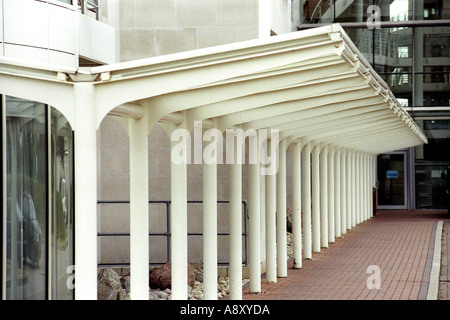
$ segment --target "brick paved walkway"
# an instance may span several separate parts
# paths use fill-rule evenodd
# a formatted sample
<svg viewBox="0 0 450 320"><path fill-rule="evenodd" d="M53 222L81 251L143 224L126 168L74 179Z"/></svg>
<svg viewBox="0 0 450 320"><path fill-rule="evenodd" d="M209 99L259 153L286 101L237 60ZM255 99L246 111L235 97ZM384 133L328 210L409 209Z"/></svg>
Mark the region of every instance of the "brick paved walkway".
<svg viewBox="0 0 450 320"><path fill-rule="evenodd" d="M434 240L433 236L438 220L449 221L442 212L385 210L378 212L376 216L350 230L327 248L318 253L314 253L312 260L303 260L303 269L288 269L288 278L278 278L277 283L267 283L263 276L261 294L248 294L248 286L244 286L243 300L402 300L412 300L425 299L428 285L427 278L431 267L430 262ZM380 288L369 289L367 283L368 279L372 281L375 275L374 271L368 273L368 266L379 266L381 284ZM376 282L368 281L372 286Z"/></svg>

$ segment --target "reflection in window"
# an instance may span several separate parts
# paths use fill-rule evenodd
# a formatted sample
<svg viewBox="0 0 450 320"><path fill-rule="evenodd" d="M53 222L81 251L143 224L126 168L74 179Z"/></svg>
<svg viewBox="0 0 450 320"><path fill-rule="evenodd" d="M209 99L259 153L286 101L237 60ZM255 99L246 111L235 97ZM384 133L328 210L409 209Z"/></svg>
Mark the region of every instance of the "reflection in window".
<svg viewBox="0 0 450 320"><path fill-rule="evenodd" d="M46 221L47 211L46 183L47 179L47 161L46 110L45 105L28 101L6 97L7 166L7 259L6 266L7 272L6 299L45 299L47 290L46 283L47 252L45 242L47 235Z"/></svg>
<svg viewBox="0 0 450 320"><path fill-rule="evenodd" d="M390 21L406 21L410 19L411 18L412 8L411 9L412 2L411 2L407 0L396 0L389 4L389 9Z"/></svg>
<svg viewBox="0 0 450 320"><path fill-rule="evenodd" d="M428 0L424 1L418 2L418 7L416 10L416 18L419 19L433 20L440 19L450 19L450 0Z"/></svg>
<svg viewBox="0 0 450 320"><path fill-rule="evenodd" d="M450 33L445 32L437 34L424 34L424 57L450 57Z"/></svg>
<svg viewBox="0 0 450 320"><path fill-rule="evenodd" d="M65 117L54 109L43 104L12 97L6 97L6 158L7 176L6 183L7 197L6 220L6 261L3 261L2 268L6 269L6 299L11 300L73 299L73 290L67 286L68 268L73 265L73 150L72 130ZM48 121L50 111L51 129ZM51 287L51 296L47 289Z"/></svg>
<svg viewBox="0 0 450 320"><path fill-rule="evenodd" d="M73 236L73 173L72 169L73 157L73 148L72 129L66 118L59 112L55 109L51 107L51 150L52 190L51 194L52 204L52 219L51 223L52 233L51 243L52 253L52 299L73 299L73 290L67 286L67 279L69 275L67 269L72 263L74 241Z"/></svg>
<svg viewBox="0 0 450 320"><path fill-rule="evenodd" d="M400 46L398 47L397 48L398 58L408 58L409 56L409 49L408 47Z"/></svg>

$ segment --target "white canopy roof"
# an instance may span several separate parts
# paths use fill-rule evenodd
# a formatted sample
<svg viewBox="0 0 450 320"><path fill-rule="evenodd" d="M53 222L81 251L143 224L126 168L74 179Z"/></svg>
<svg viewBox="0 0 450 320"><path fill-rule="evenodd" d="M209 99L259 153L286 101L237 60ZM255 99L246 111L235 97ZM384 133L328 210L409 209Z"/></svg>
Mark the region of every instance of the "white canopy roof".
<svg viewBox="0 0 450 320"><path fill-rule="evenodd" d="M377 154L427 143L427 139L409 115L400 105L386 84L372 68L357 49L339 24L326 26L267 38L98 67L74 69L17 63L5 58L0 59L0 76L11 75L42 80L55 84L73 86L78 83L91 83L95 89L97 126L106 114L110 114L138 118L148 111L151 124L168 119L192 127L194 121L205 121L222 130L232 127L280 129L280 138L289 142L301 138L303 142L325 143ZM60 104L65 104L69 118L75 111L67 98ZM16 90L1 90L13 95Z"/></svg>

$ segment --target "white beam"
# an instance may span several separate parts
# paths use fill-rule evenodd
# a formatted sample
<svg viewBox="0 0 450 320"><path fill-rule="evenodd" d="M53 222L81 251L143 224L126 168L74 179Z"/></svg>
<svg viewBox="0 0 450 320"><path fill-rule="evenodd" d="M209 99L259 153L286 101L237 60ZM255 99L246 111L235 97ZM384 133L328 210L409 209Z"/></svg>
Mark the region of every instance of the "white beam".
<svg viewBox="0 0 450 320"><path fill-rule="evenodd" d="M277 268L276 233L276 209L277 211L276 203L276 173L265 175L265 192L266 196L265 200L266 204L265 206L266 212L266 277L267 282L277 282ZM271 144L273 140L268 140L268 145L267 150L272 150ZM271 154L272 160L273 158Z"/></svg>
<svg viewBox="0 0 450 320"><path fill-rule="evenodd" d="M112 110L109 113L109 115L122 117L129 118L137 120L143 117L145 112L144 108L138 104L134 103L126 103L116 107Z"/></svg>
<svg viewBox="0 0 450 320"><path fill-rule="evenodd" d="M75 104L75 108L81 111L76 114L74 129L74 152L76 156L74 161L74 165L76 169L75 176L75 266L76 277L75 298L78 300L97 300L97 162L96 127L94 113L95 107L93 86L90 84L84 84L80 83L75 85L74 90Z"/></svg>
<svg viewBox="0 0 450 320"><path fill-rule="evenodd" d="M321 221L320 210L321 210L320 205L320 168L319 157L321 149L321 145L316 145L313 149L311 163L312 161L311 172L312 206L312 248L313 252L321 252L321 245L320 240L321 234L320 225Z"/></svg>
<svg viewBox="0 0 450 320"><path fill-rule="evenodd" d="M341 235L346 234L347 230L347 217L348 213L347 200L347 195L348 191L347 186L348 186L347 181L347 161L348 149L343 149L341 153L340 164L341 164L340 173L340 178L341 188L340 186L341 194L341 225Z"/></svg>
<svg viewBox="0 0 450 320"><path fill-rule="evenodd" d="M358 198L356 186L357 182L357 177L356 179L357 171L356 156L356 152L354 149L351 154L351 165L350 169L351 169L350 173L351 185L351 198L350 198L352 203L351 208L352 212L351 219L351 228L355 227L356 225L356 220L357 200L357 196Z"/></svg>
<svg viewBox="0 0 450 320"><path fill-rule="evenodd" d="M132 300L149 300L149 217L148 200L149 196L148 175L148 119L145 117L139 120L129 119L129 125L130 153L130 296Z"/></svg>
<svg viewBox="0 0 450 320"><path fill-rule="evenodd" d="M230 167L230 193L229 216L229 230L230 234L229 237L230 259L229 257L230 297L231 300L242 300L242 164L238 161L238 152L241 152L236 143L234 145L234 160Z"/></svg>
<svg viewBox="0 0 450 320"><path fill-rule="evenodd" d="M278 277L287 277L287 246L286 223L286 215L287 211L286 200L286 152L287 148L286 141L284 140L279 143L279 167L278 172L276 177L277 187L277 273Z"/></svg>
<svg viewBox="0 0 450 320"><path fill-rule="evenodd" d="M335 202L334 200L335 220L335 237L340 237L341 235L341 194L343 191L341 188L341 158L342 148L336 148L336 152L334 156L334 196Z"/></svg>
<svg viewBox="0 0 450 320"><path fill-rule="evenodd" d="M208 155L209 162L203 161L203 247L203 272L204 300L217 300L217 263L218 259L217 244L217 139L211 139L213 141L203 142L203 149L204 153L207 146L214 148Z"/></svg>
<svg viewBox="0 0 450 320"><path fill-rule="evenodd" d="M261 263L260 222L260 169L259 156L260 147L258 141L258 135L249 136L249 141L253 139L257 146L257 150L256 155L254 155L256 164L249 163L248 168L248 184L249 206L249 224L248 237L249 245L248 250L250 274L249 278L250 292L256 293L261 291Z"/></svg>
<svg viewBox="0 0 450 320"><path fill-rule="evenodd" d="M302 170L301 175L302 183L302 196L301 200L303 212L303 254L306 259L312 259L312 255L311 214L311 149L311 145L312 144L308 143L303 146L301 158L302 162Z"/></svg>
<svg viewBox="0 0 450 320"><path fill-rule="evenodd" d="M184 152L191 147L187 137L183 137L178 141L171 141L171 210L170 214L171 230L171 248L172 300L187 300L187 270L188 266L187 253L187 189L187 162L183 161L175 161L175 152L180 148Z"/></svg>
<svg viewBox="0 0 450 320"><path fill-rule="evenodd" d="M353 200L352 202L353 195L352 191L353 187L352 178L352 158L353 150L349 150L346 157L346 227L349 231L352 227L352 206Z"/></svg>
<svg viewBox="0 0 450 320"><path fill-rule="evenodd" d="M302 268L302 225L301 218L302 220L301 211L301 143L302 142L298 141L291 144L292 170L292 201L293 205L292 212L292 236L293 248L294 268Z"/></svg>
<svg viewBox="0 0 450 320"><path fill-rule="evenodd" d="M327 198L328 204L328 240L331 244L335 242L335 182L335 176L334 171L335 167L334 160L335 160L336 148L330 144L329 148L327 166L327 171L328 181L326 181L327 186L328 190L327 189L328 200Z"/></svg>
<svg viewBox="0 0 450 320"><path fill-rule="evenodd" d="M321 247L328 247L328 211L328 183L329 185L328 176L328 147L326 144L322 149L319 156L320 168L320 227L320 231Z"/></svg>

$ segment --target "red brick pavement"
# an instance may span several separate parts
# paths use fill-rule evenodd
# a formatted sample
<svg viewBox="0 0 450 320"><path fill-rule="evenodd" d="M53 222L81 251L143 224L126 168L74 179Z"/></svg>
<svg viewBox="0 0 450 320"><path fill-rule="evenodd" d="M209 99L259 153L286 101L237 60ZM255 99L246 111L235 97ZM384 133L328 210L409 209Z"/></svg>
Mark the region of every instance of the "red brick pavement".
<svg viewBox="0 0 450 320"><path fill-rule="evenodd" d="M371 219L357 226L318 253L314 253L312 260L303 260L303 267L299 269L289 268L287 278L278 278L277 283L267 283L263 275L261 286L262 293L256 294L248 294L248 285L243 288L243 300L401 300L418 300L421 290L423 279L426 269L430 243L433 244L433 226L440 220L445 220L446 216L442 212L385 210L379 212ZM367 273L367 268L372 265L379 266L381 285L379 289L368 289L367 281L374 273ZM423 290L420 296L424 297Z"/></svg>

